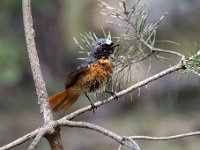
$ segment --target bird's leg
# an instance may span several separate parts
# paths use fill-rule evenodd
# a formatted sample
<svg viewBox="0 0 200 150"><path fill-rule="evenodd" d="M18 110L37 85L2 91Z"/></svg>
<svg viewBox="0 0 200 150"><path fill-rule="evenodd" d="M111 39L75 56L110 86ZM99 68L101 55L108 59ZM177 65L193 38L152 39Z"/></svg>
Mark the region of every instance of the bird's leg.
<svg viewBox="0 0 200 150"><path fill-rule="evenodd" d="M97 109L97 108L92 102L86 92L85 91L85 95L88 99L91 105L91 107L93 111L94 115L95 113L95 109Z"/></svg>
<svg viewBox="0 0 200 150"><path fill-rule="evenodd" d="M116 99L118 100L119 98L116 94L115 92L105 90L104 92L107 93L111 94L111 96L112 96Z"/></svg>

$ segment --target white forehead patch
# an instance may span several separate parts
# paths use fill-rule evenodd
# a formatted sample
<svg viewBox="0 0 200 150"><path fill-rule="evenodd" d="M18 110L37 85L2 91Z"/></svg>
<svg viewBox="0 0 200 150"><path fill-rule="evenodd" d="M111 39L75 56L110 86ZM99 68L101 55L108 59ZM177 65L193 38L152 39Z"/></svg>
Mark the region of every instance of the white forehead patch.
<svg viewBox="0 0 200 150"><path fill-rule="evenodd" d="M112 42L111 40L107 39L106 40L106 44L110 45Z"/></svg>

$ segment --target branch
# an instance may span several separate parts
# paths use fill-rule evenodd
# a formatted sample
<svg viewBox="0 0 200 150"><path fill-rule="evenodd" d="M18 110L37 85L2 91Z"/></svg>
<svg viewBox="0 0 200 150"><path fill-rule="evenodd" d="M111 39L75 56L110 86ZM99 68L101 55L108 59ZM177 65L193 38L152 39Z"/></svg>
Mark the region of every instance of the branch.
<svg viewBox="0 0 200 150"><path fill-rule="evenodd" d="M38 98L38 103L40 104L40 108L42 115L43 113L44 122L47 123L52 120L53 120L53 116L51 112L50 106L48 102L48 96L42 74L41 72L39 60L36 47L35 41L34 36L35 38L35 32L33 28L33 23L31 9L31 0L22 0L23 12L23 17L25 34L27 49L28 54L32 72L36 89L37 94Z"/></svg>
<svg viewBox="0 0 200 150"><path fill-rule="evenodd" d="M148 84L149 83L158 79L169 74L182 69L184 68L184 63L183 65L182 60L180 63L156 74L152 76L129 87L124 90L121 91L117 93L115 93L115 95L110 97L110 98L94 103L95 106L98 107L104 104L109 103L124 95L126 95L126 94L131 92L132 91ZM65 116L66 117L61 118L61 120L69 120L73 119L78 116L92 109L91 106L87 106L85 107L80 109L72 113Z"/></svg>
<svg viewBox="0 0 200 150"><path fill-rule="evenodd" d="M175 51L169 50L158 48L156 48L149 44L143 39L139 37L138 38L140 42L141 42L146 46L152 51L156 51L166 53L175 55L181 58L181 60L185 60L185 56L182 54Z"/></svg>
<svg viewBox="0 0 200 150"><path fill-rule="evenodd" d="M23 143L24 143L29 140L36 136L38 133L39 129L40 128L36 129L33 131L27 134L22 137L21 137L10 143L4 146L0 147L0 150L6 150L11 149Z"/></svg>
<svg viewBox="0 0 200 150"><path fill-rule="evenodd" d="M28 148L28 150L34 150L39 142L40 142L41 138L46 134L48 130L45 129L47 128L40 128L37 135L36 136Z"/></svg>
<svg viewBox="0 0 200 150"><path fill-rule="evenodd" d="M23 18L25 34L27 49L28 54L32 72L36 89L37 94L38 98L38 102L40 105L40 111L43 115L44 123L45 125L49 125L54 119L50 106L48 102L48 96L40 67L39 58L38 58L36 46L34 36L35 38L35 32L33 28L33 23L31 9L31 0L22 0L23 14ZM52 150L63 150L62 145L61 138L59 134L59 132L55 132L54 128L52 128L51 131L48 131L49 133L53 131L52 136L48 136L46 137L50 144ZM30 150L34 149L43 136L43 135L47 133L44 129L44 133L42 134L39 132L35 139L33 141L29 148ZM57 143L58 144L53 144L53 143ZM60 129L56 130L59 131L59 130Z"/></svg>
<svg viewBox="0 0 200 150"><path fill-rule="evenodd" d="M121 144L119 145L125 145L131 149L134 150L140 150L140 149L136 142L135 142L131 139L125 138L121 136L120 136L115 133L104 128L94 124L86 122L76 121L63 120L59 120L58 123L58 124L63 126L74 127L90 129L90 130L97 131L99 133L101 133L115 140Z"/></svg>
<svg viewBox="0 0 200 150"><path fill-rule="evenodd" d="M180 61L178 64L171 67L156 74L137 83L117 93L115 93L115 95L110 97L107 99L94 103L95 106L98 107L104 104L109 103L126 94L131 92L132 91L148 84L167 75L177 71L180 70L184 70L186 66L187 61L193 59L194 57L198 57L200 56L200 52L199 50L196 54L187 59L181 60ZM92 109L90 105L88 106L87 106L77 110L77 111L71 113L60 119L61 120L71 120L87 111L93 110Z"/></svg>
<svg viewBox="0 0 200 150"><path fill-rule="evenodd" d="M196 132L191 132L183 134L173 135L174 136L159 137L144 136L130 136L128 137L134 140L142 140L157 141L162 141L171 140L183 138L195 136L200 136L200 131L194 131Z"/></svg>
<svg viewBox="0 0 200 150"><path fill-rule="evenodd" d="M166 75L176 71L182 69L182 64L178 64L176 65L171 67L157 74L135 84L117 93L116 94L115 96L111 96L111 97L105 100L99 101L93 104L97 107L101 106L102 105L113 101L116 100L117 97L120 97L140 87L144 86L149 83L162 77ZM88 111L92 110L91 105L84 107L74 112L69 114L62 118L57 121L59 122L65 121L67 120L71 120L80 115ZM34 134L31 134L32 133L26 134L31 136L26 138L26 136L22 137L26 139L20 140L21 138L18 139L14 141L12 145L11 144L5 145L7 146L2 147L3 149L0 148L0 150L4 150L15 147L13 145L17 143L17 145L18 145L25 142L31 138L35 137L37 135L38 131Z"/></svg>

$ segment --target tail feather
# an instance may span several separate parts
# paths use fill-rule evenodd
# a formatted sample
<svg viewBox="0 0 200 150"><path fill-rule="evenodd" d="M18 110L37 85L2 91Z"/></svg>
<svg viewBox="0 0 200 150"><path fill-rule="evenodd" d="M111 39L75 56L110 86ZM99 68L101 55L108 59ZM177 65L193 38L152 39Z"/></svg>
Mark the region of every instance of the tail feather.
<svg viewBox="0 0 200 150"><path fill-rule="evenodd" d="M73 95L72 96L70 99L71 100L65 101L66 102L62 104L60 108L63 112L64 111L71 107L78 98L80 95L79 94Z"/></svg>
<svg viewBox="0 0 200 150"><path fill-rule="evenodd" d="M69 89L65 89L67 90L64 90L50 97L49 98L49 102L51 106L53 111L57 111L60 110L64 111L68 109L69 107L73 105L76 100L77 100L80 95L80 93L78 92L73 91Z"/></svg>

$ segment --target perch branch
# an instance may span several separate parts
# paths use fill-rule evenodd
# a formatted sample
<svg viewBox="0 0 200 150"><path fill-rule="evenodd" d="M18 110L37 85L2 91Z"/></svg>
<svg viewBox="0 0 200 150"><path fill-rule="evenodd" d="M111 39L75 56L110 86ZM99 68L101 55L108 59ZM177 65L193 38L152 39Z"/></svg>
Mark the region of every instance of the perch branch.
<svg viewBox="0 0 200 150"><path fill-rule="evenodd" d="M185 69L187 61L192 59L195 57L199 57L200 55L200 51L198 51L195 55L191 56L188 60L186 60L184 56L184 60L181 60L183 59L182 54L178 55L182 58L179 63L178 64L171 67L156 74L137 83L117 93L113 96L112 96L107 99L94 103L95 106L98 107L104 104L109 103L117 99L117 98L122 96L134 90L146 85L151 82L163 77L176 71ZM71 120L76 117L86 112L86 111L90 111L92 109L91 106L87 106L82 108L76 111L69 114L62 118L61 119Z"/></svg>
<svg viewBox="0 0 200 150"><path fill-rule="evenodd" d="M127 94L128 93L129 93L134 90L146 85L151 82L160 78L173 72L183 69L184 65L183 63L180 63L156 74L146 79L139 82L138 83L131 86L127 88L126 89L119 92L107 99L94 103L95 106L98 107L104 104L109 103L115 100L116 100L116 98L120 97ZM80 109L70 114L69 114L62 118L64 120L70 120L82 114L83 113L92 109L91 106L87 106L85 107Z"/></svg>

